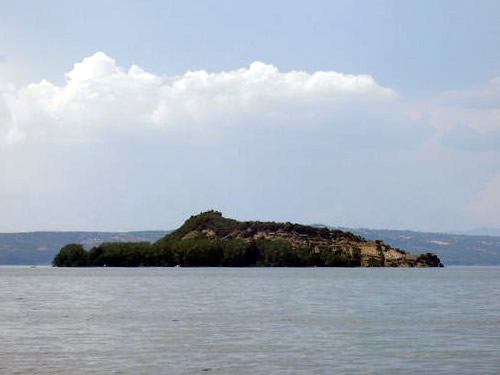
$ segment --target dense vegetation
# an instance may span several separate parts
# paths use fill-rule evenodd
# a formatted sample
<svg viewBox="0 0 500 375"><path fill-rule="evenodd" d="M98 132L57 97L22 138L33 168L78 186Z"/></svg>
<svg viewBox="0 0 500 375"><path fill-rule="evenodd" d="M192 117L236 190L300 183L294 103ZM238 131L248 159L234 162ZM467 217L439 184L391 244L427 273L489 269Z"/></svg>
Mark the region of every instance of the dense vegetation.
<svg viewBox="0 0 500 375"><path fill-rule="evenodd" d="M53 266L109 266L122 267L155 266L169 267L178 266L223 266L236 267L259 266L288 266L292 267L315 266L360 266L361 253L354 251L347 253L340 249L336 251L318 246L318 242L310 242L303 238L329 241L338 240L349 240L355 243L365 241L360 237L348 232L288 223L263 222L253 221L242 222L224 217L218 211L209 211L191 217L178 229L152 244L148 242L132 243L103 243L86 251L81 245L71 244L62 248L53 261ZM288 240L259 238L259 234L279 232L283 235L289 235ZM295 239L293 245L291 239Z"/></svg>
<svg viewBox="0 0 500 375"><path fill-rule="evenodd" d="M169 267L176 266L224 266L235 267L258 266L270 266L274 267L285 266L295 267L312 266L360 266L359 254L348 256L340 252L318 252L311 248L292 249L291 244L283 241L258 240L254 241L216 239L189 239L185 240L167 237L152 244L147 242L135 243L104 243L87 251L79 244L65 245L53 260L53 265L62 267L107 266L122 267L155 266Z"/></svg>

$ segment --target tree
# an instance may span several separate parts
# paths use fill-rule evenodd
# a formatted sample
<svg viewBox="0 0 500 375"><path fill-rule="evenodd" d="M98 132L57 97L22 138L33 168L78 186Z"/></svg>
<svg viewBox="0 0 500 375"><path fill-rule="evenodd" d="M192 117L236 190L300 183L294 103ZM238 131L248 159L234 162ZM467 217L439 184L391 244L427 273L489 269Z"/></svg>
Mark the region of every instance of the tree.
<svg viewBox="0 0 500 375"><path fill-rule="evenodd" d="M60 267L82 267L88 265L86 252L81 244L70 244L63 247L53 260L53 265Z"/></svg>

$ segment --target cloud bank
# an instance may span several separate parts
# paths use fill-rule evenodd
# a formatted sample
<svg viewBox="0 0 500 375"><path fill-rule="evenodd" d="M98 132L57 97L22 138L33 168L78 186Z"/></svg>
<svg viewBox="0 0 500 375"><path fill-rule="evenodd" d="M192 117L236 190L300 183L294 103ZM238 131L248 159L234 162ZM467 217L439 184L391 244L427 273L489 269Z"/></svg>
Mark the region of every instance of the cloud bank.
<svg viewBox="0 0 500 375"><path fill-rule="evenodd" d="M101 51L75 64L72 70L65 75L66 81L64 85L59 85L43 80L18 89L4 85L1 92L0 111L2 118L2 128L0 135L4 142L16 142L29 139L40 140L44 137L90 139L108 134L141 132L150 129L164 130L194 126L202 127L208 124L230 124L234 126L251 121L281 124L307 122L312 126L312 120L332 121L360 107L376 112L376 107L397 100L398 96L392 89L381 86L371 76L343 74L331 71L310 73L295 71L282 73L274 66L255 61L248 67L226 72L209 73L205 71L188 72L176 77L164 77L149 73L134 64L127 70L117 65L116 61Z"/></svg>

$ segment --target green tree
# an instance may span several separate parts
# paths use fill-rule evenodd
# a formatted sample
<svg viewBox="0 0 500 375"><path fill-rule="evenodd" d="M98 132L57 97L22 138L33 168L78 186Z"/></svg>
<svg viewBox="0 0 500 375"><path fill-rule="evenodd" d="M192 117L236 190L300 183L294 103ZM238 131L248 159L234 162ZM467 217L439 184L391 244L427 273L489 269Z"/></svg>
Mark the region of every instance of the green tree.
<svg viewBox="0 0 500 375"><path fill-rule="evenodd" d="M87 256L86 252L81 244L69 244L64 246L56 256L53 261L53 266L64 267L82 267L88 265Z"/></svg>

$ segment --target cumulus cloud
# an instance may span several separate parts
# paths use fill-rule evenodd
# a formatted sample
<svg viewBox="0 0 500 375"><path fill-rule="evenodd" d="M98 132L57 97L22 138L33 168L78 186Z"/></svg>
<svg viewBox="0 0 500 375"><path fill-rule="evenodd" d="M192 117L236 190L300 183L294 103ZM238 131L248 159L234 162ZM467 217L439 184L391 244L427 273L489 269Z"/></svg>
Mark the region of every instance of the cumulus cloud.
<svg viewBox="0 0 500 375"><path fill-rule="evenodd" d="M64 84L60 85L45 80L20 87L0 81L0 143L15 143L20 141L61 140L95 141L105 139L110 135L167 134L183 132L205 136L241 128L321 128L340 144L347 139L364 138L360 145L367 147L372 143L402 147L421 143L435 133L437 142L462 151L496 150L500 148L500 77L494 78L484 87L446 92L430 100L432 104L426 108L400 96L393 90L378 84L370 75L355 75L329 71L308 72L298 71L282 72L273 65L255 62L244 68L222 72L190 71L176 77L167 77L146 72L136 65L124 69L111 57L101 51L76 63L66 75Z"/></svg>
<svg viewBox="0 0 500 375"><path fill-rule="evenodd" d="M66 74L66 85L59 86L45 80L8 92L4 96L11 118L10 129L7 140L16 140L28 137L35 140L45 136L86 138L111 130L126 130L131 126L140 126L147 122L148 113L154 109L159 88L163 79L146 73L134 65L127 72L117 66L114 60L103 53L97 53L75 65L72 71Z"/></svg>
<svg viewBox="0 0 500 375"><path fill-rule="evenodd" d="M224 120L246 115L278 119L283 116L292 120L296 115L304 116L312 112L317 114L334 113L355 102L359 104L392 100L396 96L394 92L377 84L372 77L348 75L335 72L317 72L313 74L298 72L281 73L276 67L259 62L254 62L249 67L229 72L209 73L204 71L190 72L173 80L170 84L162 87L158 105L153 114L152 118L155 123L163 125L185 120L203 121Z"/></svg>
<svg viewBox="0 0 500 375"><path fill-rule="evenodd" d="M187 72L177 77L165 77L149 73L135 65L127 69L120 67L115 60L101 51L75 64L72 70L65 75L66 81L62 86L45 80L25 86L1 91L0 102L0 115L3 123L0 135L4 141L13 142L25 139L39 140L47 137L56 138L97 139L108 133L142 132L151 129L167 129L218 124L228 124L232 126L250 122L282 125L291 124L311 125L314 121L335 123L336 119L345 120L354 111L361 113L372 113L376 118L383 106L398 100L398 96L392 89L381 86L371 76L345 74L332 71L308 73L299 71L281 72L277 67L259 62L254 62L248 67L226 72L211 73L204 71Z"/></svg>

